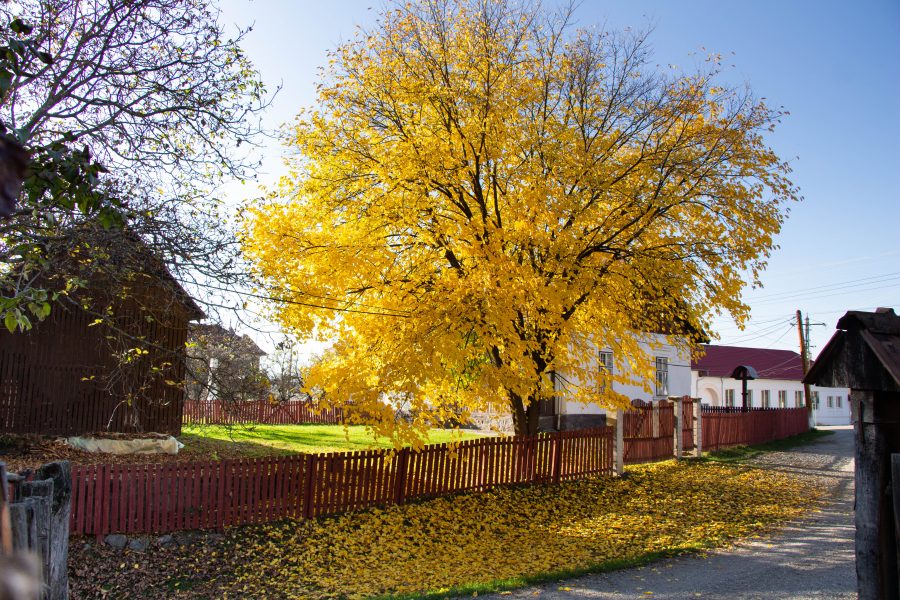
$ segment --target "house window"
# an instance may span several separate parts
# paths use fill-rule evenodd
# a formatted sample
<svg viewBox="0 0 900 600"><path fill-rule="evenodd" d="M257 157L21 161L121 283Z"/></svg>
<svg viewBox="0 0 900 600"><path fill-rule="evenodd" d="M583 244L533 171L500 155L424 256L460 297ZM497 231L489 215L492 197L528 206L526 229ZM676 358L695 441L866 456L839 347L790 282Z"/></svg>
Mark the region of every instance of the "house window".
<svg viewBox="0 0 900 600"><path fill-rule="evenodd" d="M746 407L749 408L753 406L753 392L752 388L747 390L746 399Z"/></svg>
<svg viewBox="0 0 900 600"><path fill-rule="evenodd" d="M656 365L656 387L655 396L668 396L668 357L656 357L655 361Z"/></svg>
<svg viewBox="0 0 900 600"><path fill-rule="evenodd" d="M608 382L607 380L609 375L613 373L613 353L609 351L600 351L598 360L600 384L599 391L601 394L606 391Z"/></svg>
<svg viewBox="0 0 900 600"><path fill-rule="evenodd" d="M820 406L819 397L819 393L818 391L815 391L811 392L812 396L813 406L815 410L819 410Z"/></svg>
<svg viewBox="0 0 900 600"><path fill-rule="evenodd" d="M834 408L834 403L833 396L829 396L831 395L827 396L827 407L830 408Z"/></svg>
<svg viewBox="0 0 900 600"><path fill-rule="evenodd" d="M787 390L778 390L778 408L787 408Z"/></svg>
<svg viewBox="0 0 900 600"><path fill-rule="evenodd" d="M735 389L726 389L725 392L725 406L730 407L735 407Z"/></svg>
<svg viewBox="0 0 900 600"><path fill-rule="evenodd" d="M842 396L836 396L836 400L835 398L837 408L842 408Z"/></svg>
<svg viewBox="0 0 900 600"><path fill-rule="evenodd" d="M770 390L761 390L761 404L763 408L770 408Z"/></svg>
<svg viewBox="0 0 900 600"><path fill-rule="evenodd" d="M804 397L804 393L801 389L795 392L795 407L799 408L805 406Z"/></svg>

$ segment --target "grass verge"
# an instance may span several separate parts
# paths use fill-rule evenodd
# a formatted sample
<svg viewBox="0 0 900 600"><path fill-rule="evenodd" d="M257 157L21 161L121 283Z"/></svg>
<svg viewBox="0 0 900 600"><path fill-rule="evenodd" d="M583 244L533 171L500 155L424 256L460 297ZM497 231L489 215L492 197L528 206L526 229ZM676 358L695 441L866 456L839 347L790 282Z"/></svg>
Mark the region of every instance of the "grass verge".
<svg viewBox="0 0 900 600"><path fill-rule="evenodd" d="M783 439L752 446L741 446L724 449L709 453L703 457L704 461L727 463L739 463L753 458L765 452L782 451L788 450L814 442L824 437L832 435L833 431L812 429L804 433Z"/></svg>
<svg viewBox="0 0 900 600"><path fill-rule="evenodd" d="M305 424L301 425L263 425L226 427L218 425L183 426L181 439L189 452L197 451L208 456L216 456L223 452L232 458L236 448L241 456L251 458L278 455L366 450L392 447L388 439L375 437L362 426ZM481 435L466 431L432 429L428 437L428 443L441 443L477 438Z"/></svg>

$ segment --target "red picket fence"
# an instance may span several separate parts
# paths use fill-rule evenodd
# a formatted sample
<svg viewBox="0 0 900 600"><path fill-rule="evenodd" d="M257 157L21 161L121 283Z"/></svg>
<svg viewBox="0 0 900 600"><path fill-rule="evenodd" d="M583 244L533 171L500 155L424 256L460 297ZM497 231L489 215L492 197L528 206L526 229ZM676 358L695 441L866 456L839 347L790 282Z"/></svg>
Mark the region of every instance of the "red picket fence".
<svg viewBox="0 0 900 600"><path fill-rule="evenodd" d="M785 438L805 432L809 430L808 414L806 408L784 408L768 409L754 408L743 411L739 408L702 407L702 442L704 451L712 451L729 446L758 444Z"/></svg>
<svg viewBox="0 0 900 600"><path fill-rule="evenodd" d="M624 412L624 464L635 464L673 458L674 451L674 405L661 402L658 406L658 426L654 426L653 407L649 405L636 407Z"/></svg>
<svg viewBox="0 0 900 600"><path fill-rule="evenodd" d="M653 405L641 403L624 412L624 464L634 464L671 459L674 454L674 435L675 419L673 402L663 401L656 404L658 415L658 426L654 426ZM681 401L682 413L682 437L683 451L694 449L694 422L693 418L694 400L687 397Z"/></svg>
<svg viewBox="0 0 900 600"><path fill-rule="evenodd" d="M228 461L145 465L97 465L73 467L72 533L102 536L108 533L136 534L214 528L292 518L310 518L377 505L387 505L465 491L478 491L501 485L557 482L613 472L613 427L508 438L491 438L428 446L419 451L402 450L396 453L381 450ZM808 430L806 409L754 409L747 411L703 408L703 450L712 450L735 445L755 444L796 435ZM625 463L630 464L673 458L674 450L674 403L663 402L657 406L658 424L654 425L653 407L642 405L624 413ZM683 449L693 448L693 402L683 401Z"/></svg>
<svg viewBox="0 0 900 600"><path fill-rule="evenodd" d="M245 425L252 424L279 425L310 424L343 424L343 411L339 408L318 408L315 403L303 401L295 401L280 403L263 400L235 403L225 403L217 401L208 401L186 400L184 403L183 424Z"/></svg>
<svg viewBox="0 0 900 600"><path fill-rule="evenodd" d="M108 533L160 533L185 529L222 528L226 526L270 521L285 518L309 518L377 505L401 504L405 501L465 491L485 490L498 485L559 482L613 472L613 428L602 428L509 438L490 438L430 446L416 452L405 449L395 453L383 450L213 462L142 465L97 465L73 467L71 533L102 536Z"/></svg>

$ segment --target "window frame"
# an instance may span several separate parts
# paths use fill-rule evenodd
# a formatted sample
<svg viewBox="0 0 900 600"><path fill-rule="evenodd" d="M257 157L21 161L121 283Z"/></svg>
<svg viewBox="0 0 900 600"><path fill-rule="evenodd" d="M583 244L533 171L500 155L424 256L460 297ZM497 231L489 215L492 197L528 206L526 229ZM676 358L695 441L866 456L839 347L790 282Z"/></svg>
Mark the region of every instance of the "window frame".
<svg viewBox="0 0 900 600"><path fill-rule="evenodd" d="M656 356L655 359L655 396L660 397L668 397L669 391L669 383L668 379L669 371L669 366L668 357L662 356Z"/></svg>
<svg viewBox="0 0 900 600"><path fill-rule="evenodd" d="M606 350L600 350L598 353L598 376L601 380L598 387L599 393L603 395L609 387L609 383L603 375L605 372L608 376L614 374L613 352Z"/></svg>

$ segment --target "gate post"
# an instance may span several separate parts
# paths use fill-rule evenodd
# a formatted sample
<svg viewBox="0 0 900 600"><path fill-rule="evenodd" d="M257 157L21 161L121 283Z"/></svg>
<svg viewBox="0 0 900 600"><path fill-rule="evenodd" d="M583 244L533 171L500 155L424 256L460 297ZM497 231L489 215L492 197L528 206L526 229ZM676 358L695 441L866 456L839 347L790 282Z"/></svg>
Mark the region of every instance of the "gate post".
<svg viewBox="0 0 900 600"><path fill-rule="evenodd" d="M694 427L693 431L695 451L695 456L699 458L702 457L702 442L703 438L702 431L702 403L700 398L696 398L694 401Z"/></svg>
<svg viewBox="0 0 900 600"><path fill-rule="evenodd" d="M682 399L679 397L675 398L671 398L674 404L673 408L674 416L674 435L675 459L680 460L683 454L683 416L682 412L683 406Z"/></svg>
<svg viewBox="0 0 900 600"><path fill-rule="evenodd" d="M652 437L656 438L660 437L660 427L659 406L657 402L651 402L651 419Z"/></svg>
<svg viewBox="0 0 900 600"><path fill-rule="evenodd" d="M624 411L621 409L617 409L616 413L615 438L615 456L614 473L619 476L624 475Z"/></svg>

